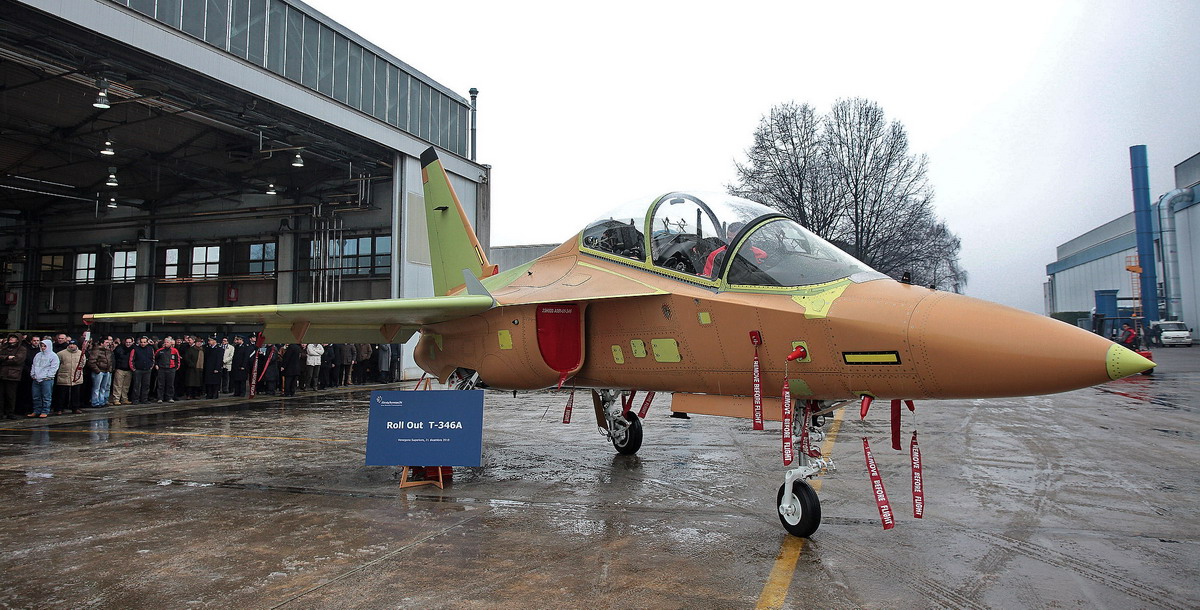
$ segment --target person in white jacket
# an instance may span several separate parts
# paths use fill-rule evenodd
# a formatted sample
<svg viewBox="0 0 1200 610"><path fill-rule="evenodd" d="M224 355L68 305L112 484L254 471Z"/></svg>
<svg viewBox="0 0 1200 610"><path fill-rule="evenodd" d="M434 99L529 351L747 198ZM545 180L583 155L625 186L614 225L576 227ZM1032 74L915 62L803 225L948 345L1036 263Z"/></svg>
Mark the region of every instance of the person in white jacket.
<svg viewBox="0 0 1200 610"><path fill-rule="evenodd" d="M54 382L60 365L60 360L53 350L52 340L46 339L41 341L39 353L35 354L31 371L34 412L27 417L45 418L49 416L52 402Z"/></svg>
<svg viewBox="0 0 1200 610"><path fill-rule="evenodd" d="M318 343L308 343L305 348L305 369L303 379L303 383L305 388L310 391L317 391L321 359L324 352L324 347Z"/></svg>
<svg viewBox="0 0 1200 610"><path fill-rule="evenodd" d="M235 346L229 343L229 337L221 337L221 346L224 351L221 378L221 392L230 393L230 373L232 369L232 364Z"/></svg>

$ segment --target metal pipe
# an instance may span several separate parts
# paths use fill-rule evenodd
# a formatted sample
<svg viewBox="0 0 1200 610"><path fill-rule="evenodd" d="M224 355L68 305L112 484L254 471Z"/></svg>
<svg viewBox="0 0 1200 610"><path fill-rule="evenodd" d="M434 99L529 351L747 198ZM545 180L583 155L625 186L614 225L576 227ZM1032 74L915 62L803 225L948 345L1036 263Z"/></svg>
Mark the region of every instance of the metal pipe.
<svg viewBox="0 0 1200 610"><path fill-rule="evenodd" d="M477 99L479 90L473 87L469 91L471 103L470 110L470 160L475 162L477 154Z"/></svg>
<svg viewBox="0 0 1200 610"><path fill-rule="evenodd" d="M1167 310L1167 319L1174 320L1180 319L1180 280L1178 257L1177 238L1175 226L1175 204L1180 201L1189 202L1194 198L1194 190L1190 188L1173 190L1161 196L1158 203L1158 210L1160 221L1160 229L1164 260L1164 272L1167 278L1164 288ZM1165 218L1162 211L1166 208Z"/></svg>

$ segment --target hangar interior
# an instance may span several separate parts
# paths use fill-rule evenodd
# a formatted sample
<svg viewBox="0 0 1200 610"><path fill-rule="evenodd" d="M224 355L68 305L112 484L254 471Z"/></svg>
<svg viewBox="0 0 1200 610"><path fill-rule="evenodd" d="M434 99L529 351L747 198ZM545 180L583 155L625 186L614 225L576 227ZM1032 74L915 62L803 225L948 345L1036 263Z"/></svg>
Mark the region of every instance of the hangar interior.
<svg viewBox="0 0 1200 610"><path fill-rule="evenodd" d="M1200 191L1200 152L1175 166L1175 190L1160 195L1152 204L1151 213L1160 319L1181 321L1193 328L1200 324ZM1056 262L1047 265L1048 282L1044 285L1047 314L1074 312L1090 312L1095 305L1095 290L1118 290L1117 296L1123 306L1130 306L1141 296L1135 274L1127 268L1139 263L1136 242L1135 213L1131 212L1104 224L1058 246Z"/></svg>
<svg viewBox="0 0 1200 610"><path fill-rule="evenodd" d="M435 145L484 246L488 247L488 167L472 161L472 103L297 0L0 0L0 257L5 298L0 313L8 329L82 331L81 314L92 312L325 301L428 295L432 293L421 199L420 151ZM151 328L113 327L110 332L229 332L249 329L157 325Z"/></svg>

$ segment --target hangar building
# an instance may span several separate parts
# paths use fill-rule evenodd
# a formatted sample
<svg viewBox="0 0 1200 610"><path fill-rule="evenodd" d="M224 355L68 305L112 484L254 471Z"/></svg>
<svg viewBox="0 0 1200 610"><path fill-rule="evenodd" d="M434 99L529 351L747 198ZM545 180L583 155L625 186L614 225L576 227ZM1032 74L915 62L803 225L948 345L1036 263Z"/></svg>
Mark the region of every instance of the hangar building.
<svg viewBox="0 0 1200 610"><path fill-rule="evenodd" d="M473 162L473 100L467 100L298 0L0 0L0 253L4 297L0 312L6 328L80 332L83 313L131 310L327 301L431 295L418 155L435 145L485 248L489 240L489 167ZM156 325L152 328L114 327L109 330L164 333L245 331L251 329Z"/></svg>
<svg viewBox="0 0 1200 610"><path fill-rule="evenodd" d="M1200 325L1200 153L1175 166L1175 189L1162 195L1152 204L1151 211L1161 319L1178 319L1193 328ZM1044 287L1047 314L1074 312L1088 313L1095 307L1095 290L1118 290L1118 299L1126 306L1140 293L1134 276L1126 267L1137 263L1136 235L1133 211L1058 246L1056 262L1047 265L1048 281Z"/></svg>

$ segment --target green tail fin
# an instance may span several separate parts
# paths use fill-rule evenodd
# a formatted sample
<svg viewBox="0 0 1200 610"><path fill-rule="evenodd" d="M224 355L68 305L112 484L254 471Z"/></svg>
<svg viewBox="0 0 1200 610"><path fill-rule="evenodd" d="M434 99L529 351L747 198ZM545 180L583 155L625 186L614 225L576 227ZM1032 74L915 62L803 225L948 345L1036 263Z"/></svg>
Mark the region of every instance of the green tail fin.
<svg viewBox="0 0 1200 610"><path fill-rule="evenodd" d="M422 178L424 190L425 210L435 292L438 296L449 294L464 286L463 270L480 279L497 274L497 267L489 263L480 243L457 197L434 148L430 147L421 154Z"/></svg>

